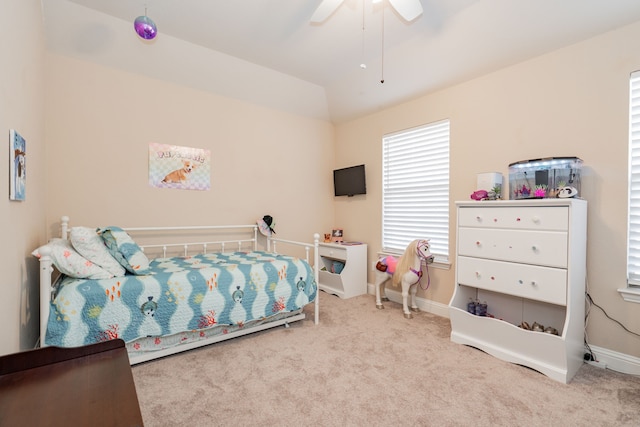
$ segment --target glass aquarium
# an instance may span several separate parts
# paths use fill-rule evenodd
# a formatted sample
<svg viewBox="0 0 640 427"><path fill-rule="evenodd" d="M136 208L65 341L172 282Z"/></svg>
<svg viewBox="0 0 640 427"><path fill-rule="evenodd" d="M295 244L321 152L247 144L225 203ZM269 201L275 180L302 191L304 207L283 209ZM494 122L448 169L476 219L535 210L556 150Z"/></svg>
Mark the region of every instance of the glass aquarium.
<svg viewBox="0 0 640 427"><path fill-rule="evenodd" d="M520 161L509 165L509 199L556 198L580 197L581 187L581 174L582 160L576 157L552 157L546 158Z"/></svg>

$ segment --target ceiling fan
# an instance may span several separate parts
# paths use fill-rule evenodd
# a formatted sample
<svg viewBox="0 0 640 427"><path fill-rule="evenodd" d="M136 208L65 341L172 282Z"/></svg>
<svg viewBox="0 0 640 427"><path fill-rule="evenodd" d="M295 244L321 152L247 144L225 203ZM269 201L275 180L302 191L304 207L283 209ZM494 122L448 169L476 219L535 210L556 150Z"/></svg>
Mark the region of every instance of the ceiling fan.
<svg viewBox="0 0 640 427"><path fill-rule="evenodd" d="M423 13L423 9L420 0L388 0L391 5L401 17L402 16L406 21L411 22ZM316 23L321 23L334 13L337 8L342 4L344 0L323 0L317 8L311 18L311 22ZM386 0L373 0L374 4Z"/></svg>

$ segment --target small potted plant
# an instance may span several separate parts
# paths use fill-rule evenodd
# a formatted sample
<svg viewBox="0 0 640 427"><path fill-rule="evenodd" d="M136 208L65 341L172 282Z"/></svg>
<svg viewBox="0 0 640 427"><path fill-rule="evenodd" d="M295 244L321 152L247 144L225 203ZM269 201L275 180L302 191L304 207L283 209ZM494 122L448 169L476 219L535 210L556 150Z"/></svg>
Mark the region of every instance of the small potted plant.
<svg viewBox="0 0 640 427"><path fill-rule="evenodd" d="M496 184L491 190L491 192L495 194L495 195L494 199L497 200L501 199L501 184Z"/></svg>

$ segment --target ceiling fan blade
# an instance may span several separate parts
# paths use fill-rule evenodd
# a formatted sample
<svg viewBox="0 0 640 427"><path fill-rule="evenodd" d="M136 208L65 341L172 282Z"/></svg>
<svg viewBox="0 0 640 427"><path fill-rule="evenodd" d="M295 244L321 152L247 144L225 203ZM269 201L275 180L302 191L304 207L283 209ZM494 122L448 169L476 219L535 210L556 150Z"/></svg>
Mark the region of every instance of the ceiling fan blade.
<svg viewBox="0 0 640 427"><path fill-rule="evenodd" d="M388 0L393 7L406 21L411 22L423 13L423 9L420 0Z"/></svg>
<svg viewBox="0 0 640 427"><path fill-rule="evenodd" d="M311 22L316 23L321 23L325 21L329 16L333 14L338 7L343 3L343 0L323 0L317 8L311 18Z"/></svg>

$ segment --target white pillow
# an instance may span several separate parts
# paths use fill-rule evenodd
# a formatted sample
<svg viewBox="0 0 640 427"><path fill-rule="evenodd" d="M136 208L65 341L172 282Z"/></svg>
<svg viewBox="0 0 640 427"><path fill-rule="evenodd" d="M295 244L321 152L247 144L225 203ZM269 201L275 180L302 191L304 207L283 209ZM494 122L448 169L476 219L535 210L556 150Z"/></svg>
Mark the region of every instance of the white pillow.
<svg viewBox="0 0 640 427"><path fill-rule="evenodd" d="M113 277L113 275L99 266L86 259L76 252L69 241L57 238L51 240L46 246L51 249L51 254L52 262L60 272L71 277L82 279L108 279ZM41 247L31 253L38 258L41 258Z"/></svg>
<svg viewBox="0 0 640 427"><path fill-rule="evenodd" d="M106 270L110 273L117 277L124 276L126 272L125 268L113 257L105 245L103 240L95 229L87 227L72 227L70 230L70 242L74 249L81 255L90 261Z"/></svg>

